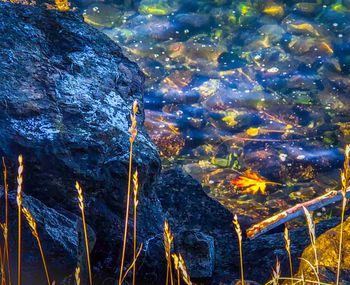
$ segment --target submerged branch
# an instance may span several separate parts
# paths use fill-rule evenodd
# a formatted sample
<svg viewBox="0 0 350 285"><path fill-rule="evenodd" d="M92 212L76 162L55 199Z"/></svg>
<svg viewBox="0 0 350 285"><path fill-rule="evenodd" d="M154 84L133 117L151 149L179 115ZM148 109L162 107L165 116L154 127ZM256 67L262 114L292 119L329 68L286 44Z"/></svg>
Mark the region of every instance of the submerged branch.
<svg viewBox="0 0 350 285"><path fill-rule="evenodd" d="M254 225L246 230L247 236L249 238L253 238L265 233L283 224L288 221L303 215L303 206L310 211L314 211L332 203L338 202L343 199L343 190L338 191L331 191L323 195L309 201L302 203L296 205L269 218L266 219L259 223ZM350 196L350 186L346 192L346 197L349 198Z"/></svg>

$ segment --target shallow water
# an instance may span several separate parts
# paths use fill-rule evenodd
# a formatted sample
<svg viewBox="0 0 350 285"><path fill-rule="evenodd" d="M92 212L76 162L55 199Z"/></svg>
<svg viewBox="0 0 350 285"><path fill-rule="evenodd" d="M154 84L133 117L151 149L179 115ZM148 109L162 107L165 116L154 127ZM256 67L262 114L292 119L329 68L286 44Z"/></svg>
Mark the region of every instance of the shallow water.
<svg viewBox="0 0 350 285"><path fill-rule="evenodd" d="M161 153L164 167L181 167L201 182L206 192L237 214L246 216L255 222L283 209L318 196L332 189L340 189L339 170L342 166L344 145L350 142L350 1L228 1L224 0L200 1L145 0L139 1L109 1L97 2L85 0L83 6L85 20L104 32L121 46L128 57L139 64L146 76L145 104L146 110L146 127ZM247 170L256 173L261 177L276 184L267 184L266 194L244 193L232 183ZM339 213L334 205L316 212L315 219L324 219Z"/></svg>

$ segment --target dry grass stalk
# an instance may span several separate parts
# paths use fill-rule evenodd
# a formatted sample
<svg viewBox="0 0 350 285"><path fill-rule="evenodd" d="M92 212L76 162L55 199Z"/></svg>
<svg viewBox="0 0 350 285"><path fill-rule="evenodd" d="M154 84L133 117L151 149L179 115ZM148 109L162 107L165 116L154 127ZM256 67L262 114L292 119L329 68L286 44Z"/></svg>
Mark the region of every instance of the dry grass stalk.
<svg viewBox="0 0 350 285"><path fill-rule="evenodd" d="M242 234L241 230L237 217L237 215L235 215L233 221L233 225L234 223L236 233L238 238L239 243L240 261L241 279L241 284L244 285L244 280L243 263L242 246Z"/></svg>
<svg viewBox="0 0 350 285"><path fill-rule="evenodd" d="M30 227L31 231L33 235L36 239L38 243L38 244L42 259L48 284L49 285L51 285L49 276L45 259L41 243L37 230L37 226L35 221L30 212L27 208L23 207L22 210L23 213L27 220Z"/></svg>
<svg viewBox="0 0 350 285"><path fill-rule="evenodd" d="M314 253L315 263L317 275L317 278L319 273L318 261L316 245L316 241L315 226L312 219L310 212L304 207L303 206L304 213L307 221L309 233L311 243Z"/></svg>
<svg viewBox="0 0 350 285"><path fill-rule="evenodd" d="M293 272L291 256L290 245L290 240L288 230L286 226L284 232L285 246L288 254L289 260L290 272L292 284L293 284Z"/></svg>
<svg viewBox="0 0 350 285"><path fill-rule="evenodd" d="M80 285L80 267L76 267L75 273L75 277L76 285Z"/></svg>
<svg viewBox="0 0 350 285"><path fill-rule="evenodd" d="M130 139L130 146L129 167L128 181L127 198L126 213L125 220L125 224L123 241L122 256L120 269L119 282L120 285L122 284L122 281L124 265L126 246L127 235L128 227L129 212L130 204L130 198L131 180L132 162L133 144L135 140L137 133L137 129L136 114L138 110L138 105L137 101L134 101L133 106L133 111L130 117L131 117L131 126L129 130L131 135L129 141Z"/></svg>
<svg viewBox="0 0 350 285"><path fill-rule="evenodd" d="M133 261L131 265L129 267L125 272L122 278L121 282L122 284L125 279L128 273L133 267L137 260L137 259L141 252L143 245L143 243L141 243L140 247L136 255L136 257Z"/></svg>
<svg viewBox="0 0 350 285"><path fill-rule="evenodd" d="M316 269L311 263L311 262L306 259L302 258L299 258L299 259L304 261L305 262L310 266L314 273L317 279L317 284L321 284L320 283L319 275ZM302 274L303 276L303 273Z"/></svg>
<svg viewBox="0 0 350 285"><path fill-rule="evenodd" d="M7 169L4 157L2 157L3 164L4 168L4 178L5 198L5 223L3 228L4 244L4 254L3 258L4 258L3 262L5 265L5 260L7 260L7 269L9 285L11 285L11 281L10 264L9 260L8 241L8 193L7 174Z"/></svg>
<svg viewBox="0 0 350 285"><path fill-rule="evenodd" d="M345 149L345 154L344 169L341 173L342 192L343 196L342 208L341 223L340 233L339 248L338 260L337 269L336 285L340 284L339 283L340 272L341 262L342 251L343 235L343 231L344 217L346 205L347 203L346 192L349 186L350 172L349 162L350 152L350 145L347 145Z"/></svg>
<svg viewBox="0 0 350 285"><path fill-rule="evenodd" d="M274 270L273 268L272 279L272 284L274 285L278 285L279 283L281 272L280 267L280 263L277 257L276 259L276 266Z"/></svg>
<svg viewBox="0 0 350 285"><path fill-rule="evenodd" d="M82 191L82 189L78 182L76 182L76 188L78 192L79 206L81 210L82 214L83 223L85 240L86 248L87 260L88 264L89 274L90 285L92 285L92 280L91 269L90 258L88 241L86 225L85 216L84 205L84 201Z"/></svg>
<svg viewBox="0 0 350 285"><path fill-rule="evenodd" d="M22 197L23 171L23 156L19 155L18 159L19 163L17 181L18 186L17 187L17 194L18 214L18 285L22 284L21 283L21 223L22 201Z"/></svg>
<svg viewBox="0 0 350 285"><path fill-rule="evenodd" d="M174 262L174 266L177 272L177 284L180 285L180 275L179 260L178 256L176 254L172 254L172 255Z"/></svg>
<svg viewBox="0 0 350 285"><path fill-rule="evenodd" d="M139 202L137 198L139 184L138 183L138 174L137 170L136 170L133 176L133 184L134 186L133 190L134 194L134 240L133 257L134 261L133 272L133 285L135 285L136 269L136 252L137 226L137 207Z"/></svg>
<svg viewBox="0 0 350 285"><path fill-rule="evenodd" d="M0 251L1 267L1 285L7 284L6 283L4 265L4 259L2 251L2 248L0 244ZM3 227L3 224L1 224L1 227Z"/></svg>
<svg viewBox="0 0 350 285"><path fill-rule="evenodd" d="M165 255L167 262L167 266L166 285L170 284L169 283L169 277L170 277L171 283L171 285L173 285L172 267L171 256L171 246L173 239L173 237L167 221L165 221L163 234L164 238ZM170 276L169 275L170 272Z"/></svg>
<svg viewBox="0 0 350 285"><path fill-rule="evenodd" d="M190 277L189 273L188 275L187 269L185 265L184 261L180 253L179 252L179 257L178 255L179 261L179 266L182 276L182 278L185 283L185 284L190 285L195 285L191 282Z"/></svg>

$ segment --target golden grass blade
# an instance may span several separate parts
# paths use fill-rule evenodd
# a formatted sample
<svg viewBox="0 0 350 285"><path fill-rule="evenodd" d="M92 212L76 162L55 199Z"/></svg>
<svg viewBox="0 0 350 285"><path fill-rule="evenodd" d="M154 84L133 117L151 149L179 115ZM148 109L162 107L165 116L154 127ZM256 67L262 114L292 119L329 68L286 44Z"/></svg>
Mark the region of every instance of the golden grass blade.
<svg viewBox="0 0 350 285"><path fill-rule="evenodd" d="M133 285L135 285L136 271L136 248L137 230L137 207L139 202L137 198L138 190L138 174L137 170L136 170L133 176L133 182L134 186L133 190L134 194L134 238L133 236L134 241L133 256L134 260L133 264Z"/></svg>
<svg viewBox="0 0 350 285"><path fill-rule="evenodd" d="M81 210L82 214L83 223L85 240L86 248L87 260L88 264L89 274L90 285L92 285L92 279L91 270L90 257L88 241L86 225L85 216L85 214L84 207L85 209L83 196L82 191L82 189L78 182L76 182L76 188L78 192L79 206Z"/></svg>
<svg viewBox="0 0 350 285"><path fill-rule="evenodd" d="M342 190L343 198L342 206L341 223L340 235L339 246L338 261L337 268L336 285L339 285L340 272L341 262L342 251L343 235L343 229L345 210L347 202L346 193L348 186L349 188L350 170L349 162L350 156L350 145L346 145L345 152L344 170L341 173Z"/></svg>
<svg viewBox="0 0 350 285"><path fill-rule="evenodd" d="M174 261L174 265L177 272L177 284L180 285L180 276L179 263L179 259L177 255L176 254L172 254L173 259Z"/></svg>
<svg viewBox="0 0 350 285"><path fill-rule="evenodd" d="M6 283L4 265L3 259L4 261L2 250L1 244L0 246L0 251L1 267L1 284L3 285ZM4 224L1 224L1 228L3 225Z"/></svg>
<svg viewBox="0 0 350 285"><path fill-rule="evenodd" d="M37 230L37 226L35 221L30 212L27 208L23 207L22 210L23 213L27 220L30 227L31 231L33 235L36 239L38 243L38 244L42 259L48 284L48 285L52 285L51 284L49 276L45 259L41 243Z"/></svg>
<svg viewBox="0 0 350 285"><path fill-rule="evenodd" d="M22 209L21 211L22 203L22 197L23 171L23 156L19 155L18 159L19 163L17 181L18 186L17 187L17 195L18 215L18 285L22 284L21 283L21 215Z"/></svg>
<svg viewBox="0 0 350 285"><path fill-rule="evenodd" d="M184 261L180 253L179 252L179 257L178 255L179 261L179 267L181 271L183 282L184 280L185 284L190 285L195 285L191 282L190 277L189 273L188 275L187 269L185 265Z"/></svg>
<svg viewBox="0 0 350 285"><path fill-rule="evenodd" d="M241 284L244 285L244 280L243 263L242 246L242 234L241 230L237 217L237 215L235 215L233 221L233 225L234 223L236 233L238 238L239 243L240 261L241 279Z"/></svg>
<svg viewBox="0 0 350 285"><path fill-rule="evenodd" d="M314 253L315 261L317 276L318 277L319 270L318 265L318 261L316 245L316 241L315 226L312 219L310 212L304 207L303 206L303 210L307 221L309 234L311 243Z"/></svg>
<svg viewBox="0 0 350 285"><path fill-rule="evenodd" d="M320 284L319 274L318 273L315 267L307 260L303 258L298 258L306 262L312 269L317 279L317 283Z"/></svg>
<svg viewBox="0 0 350 285"><path fill-rule="evenodd" d="M272 281L273 285L278 285L279 283L280 275L281 273L280 268L280 264L278 259L276 256L276 265L275 269L273 269Z"/></svg>
<svg viewBox="0 0 350 285"><path fill-rule="evenodd" d="M171 256L171 246L173 239L173 237L167 221L165 221L163 235L164 239L165 255L167 262L167 273L166 284L168 285L169 277L170 277L171 283L171 285L173 285L172 267ZM170 276L169 275L170 272Z"/></svg>
<svg viewBox="0 0 350 285"><path fill-rule="evenodd" d="M288 254L289 260L290 272L292 283L293 285L293 272L291 256L290 245L290 240L288 230L286 226L285 227L284 233L285 245Z"/></svg>
<svg viewBox="0 0 350 285"><path fill-rule="evenodd" d="M4 265L5 263L5 258L7 261L7 268L9 285L11 285L11 281L10 264L9 260L8 241L8 193L7 174L7 169L4 157L2 157L2 160L4 168L4 177L5 197L5 223L3 231L4 239Z"/></svg>
<svg viewBox="0 0 350 285"><path fill-rule="evenodd" d="M143 243L141 243L140 247L136 255L136 257L133 261L131 265L129 267L125 272L123 277L122 278L122 282L124 281L128 273L133 267L136 262L138 257L141 252L143 245Z"/></svg>
<svg viewBox="0 0 350 285"><path fill-rule="evenodd" d="M80 267L76 267L75 273L75 277L76 285L80 285Z"/></svg>
<svg viewBox="0 0 350 285"><path fill-rule="evenodd" d="M130 140L130 145L129 166L128 182L127 197L127 202L126 209L125 224L123 241L122 256L120 270L119 281L119 285L122 285L122 280L124 263L125 257L126 245L128 226L129 213L130 203L130 198L131 180L132 162L133 144L137 134L137 129L136 114L138 110L138 105L137 101L134 101L133 106L133 112L131 115L131 122L132 122L131 126L129 130L131 135Z"/></svg>

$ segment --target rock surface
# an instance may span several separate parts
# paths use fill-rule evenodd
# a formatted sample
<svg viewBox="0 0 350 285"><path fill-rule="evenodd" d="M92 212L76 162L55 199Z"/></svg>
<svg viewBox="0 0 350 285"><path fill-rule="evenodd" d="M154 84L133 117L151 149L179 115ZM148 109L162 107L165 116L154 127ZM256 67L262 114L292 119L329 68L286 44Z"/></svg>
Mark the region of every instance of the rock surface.
<svg viewBox="0 0 350 285"><path fill-rule="evenodd" d="M77 12L48 10L45 5L33 6L16 5L0 2L0 155L5 157L8 164L9 183L10 189L15 189L15 176L17 172L17 157L22 152L24 159L24 192L44 202L46 206L62 212L67 211L80 217L75 183L77 179L83 188L87 220L96 233L97 241L92 253L92 259L97 277L99 272L109 272L109 276L114 275L119 261L123 230L129 155L129 141L130 109L134 100L139 101L140 109L137 115L138 133L134 147L133 165L138 168L140 183L140 219L147 221L139 224L140 241L148 238L162 231L162 214L150 187L160 170L160 161L158 152L143 127L144 116L143 101L143 84L144 78L138 66L124 57L119 47L107 37L84 22Z"/></svg>

